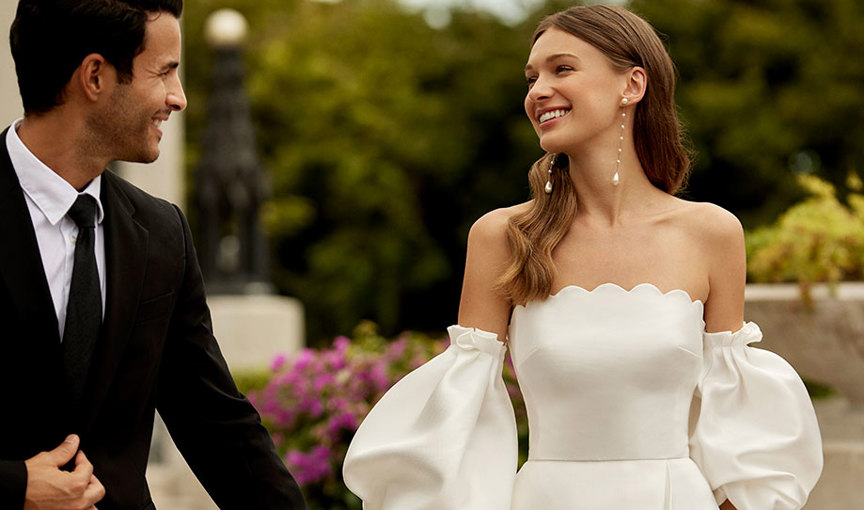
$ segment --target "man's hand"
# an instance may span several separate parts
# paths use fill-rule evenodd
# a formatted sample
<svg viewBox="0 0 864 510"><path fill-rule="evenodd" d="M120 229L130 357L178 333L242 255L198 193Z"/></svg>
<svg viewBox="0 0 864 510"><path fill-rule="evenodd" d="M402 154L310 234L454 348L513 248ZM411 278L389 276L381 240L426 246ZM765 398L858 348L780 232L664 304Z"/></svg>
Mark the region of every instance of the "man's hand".
<svg viewBox="0 0 864 510"><path fill-rule="evenodd" d="M63 443L50 452L42 452L25 461L27 476L24 510L96 510L95 504L105 496L105 489L93 474L93 467L82 451L77 451L81 440L75 435L69 435ZM60 469L75 457L75 466L73 471L69 472Z"/></svg>

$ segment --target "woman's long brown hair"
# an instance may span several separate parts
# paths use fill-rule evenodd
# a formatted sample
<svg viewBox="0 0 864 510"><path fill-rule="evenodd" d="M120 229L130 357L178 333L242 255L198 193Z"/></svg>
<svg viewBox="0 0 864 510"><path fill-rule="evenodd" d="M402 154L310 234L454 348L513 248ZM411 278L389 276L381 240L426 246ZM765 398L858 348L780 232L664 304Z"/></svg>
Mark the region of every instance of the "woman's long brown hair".
<svg viewBox="0 0 864 510"><path fill-rule="evenodd" d="M601 51L618 71L623 72L637 66L645 69L647 86L644 96L635 108L633 134L637 156L649 180L658 188L670 194L678 192L684 184L690 170L690 158L674 103L675 79L674 66L663 44L651 25L630 11L616 6L593 5L573 7L549 16L540 22L532 38L532 45L548 29L557 28L581 39ZM575 215L577 206L575 187L569 173L569 161L566 155L547 154L531 166L529 177L532 199L527 210L510 218L507 232L510 255L509 263L498 282L498 289L514 304L524 304L529 301L546 299L551 292L555 268L551 253L567 233ZM554 165L551 179L553 186L552 195L544 192L550 163Z"/></svg>

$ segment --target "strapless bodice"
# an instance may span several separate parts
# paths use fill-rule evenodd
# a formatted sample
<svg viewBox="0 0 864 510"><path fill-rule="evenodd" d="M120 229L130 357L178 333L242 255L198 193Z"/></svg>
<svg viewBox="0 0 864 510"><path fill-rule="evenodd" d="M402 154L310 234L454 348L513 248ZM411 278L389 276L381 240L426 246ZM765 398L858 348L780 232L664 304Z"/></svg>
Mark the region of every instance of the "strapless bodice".
<svg viewBox="0 0 864 510"><path fill-rule="evenodd" d="M505 347L492 332L451 325L448 350L400 380L374 407L356 433L347 453L343 473L347 485L363 500L364 510L715 510L727 498L739 509L801 510L822 468L818 426L805 388L791 367L775 354L748 346L762 339L759 327L750 322L736 332L704 333L703 304L679 289L665 294L649 283L626 290L611 283L590 291L571 285L545 300L513 309L508 342L529 417L529 458L517 472L517 425L502 374Z"/></svg>
<svg viewBox="0 0 864 510"><path fill-rule="evenodd" d="M528 412L530 436L529 453L531 460L625 460L678 458L688 456L688 422L690 406L702 367L703 305L681 290L663 293L652 284L641 284L629 291L612 284L604 284L591 291L571 285L544 301L516 307L513 312L509 334L509 347Z"/></svg>

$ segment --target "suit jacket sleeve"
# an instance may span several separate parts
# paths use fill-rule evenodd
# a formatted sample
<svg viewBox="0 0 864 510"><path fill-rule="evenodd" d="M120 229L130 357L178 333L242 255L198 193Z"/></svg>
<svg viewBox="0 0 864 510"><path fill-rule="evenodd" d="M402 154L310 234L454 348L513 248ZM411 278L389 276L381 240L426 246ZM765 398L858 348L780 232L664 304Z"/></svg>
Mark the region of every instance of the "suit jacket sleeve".
<svg viewBox="0 0 864 510"><path fill-rule="evenodd" d="M24 461L12 461L0 460L0 508L19 509L23 508L24 504L27 481L27 473Z"/></svg>
<svg viewBox="0 0 864 510"><path fill-rule="evenodd" d="M271 438L254 407L237 389L212 332L210 313L206 304L205 289L188 225L182 213L176 208L184 243L183 279L179 288L163 355L157 391L157 407L175 443L192 469L219 507L225 509L274 509L301 510L306 508L299 487L276 452Z"/></svg>

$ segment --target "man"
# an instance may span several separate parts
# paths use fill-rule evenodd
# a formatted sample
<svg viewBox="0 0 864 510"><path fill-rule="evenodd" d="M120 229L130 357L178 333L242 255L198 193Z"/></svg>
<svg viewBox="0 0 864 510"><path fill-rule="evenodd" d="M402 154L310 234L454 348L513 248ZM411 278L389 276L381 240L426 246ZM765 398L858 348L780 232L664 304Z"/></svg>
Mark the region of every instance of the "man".
<svg viewBox="0 0 864 510"><path fill-rule="evenodd" d="M213 336L203 283L186 220L175 205L153 198L104 169L111 160L151 162L158 157L162 123L187 104L179 78L181 0L20 0L9 38L26 115L0 135L0 387L4 392L0 425L0 507L4 510L85 508L142 510L154 508L144 479L155 409L159 410L177 446L219 507L229 509L305 509L298 487L282 463L255 410L235 386Z"/></svg>

